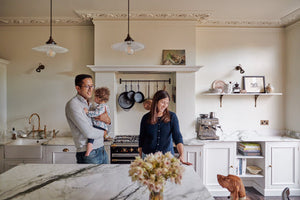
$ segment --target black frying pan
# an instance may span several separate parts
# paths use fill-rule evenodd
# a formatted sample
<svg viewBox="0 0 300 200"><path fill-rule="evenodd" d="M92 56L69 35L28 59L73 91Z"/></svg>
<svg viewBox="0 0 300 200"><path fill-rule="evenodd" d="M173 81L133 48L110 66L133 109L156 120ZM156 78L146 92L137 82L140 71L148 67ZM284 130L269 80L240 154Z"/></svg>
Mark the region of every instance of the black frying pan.
<svg viewBox="0 0 300 200"><path fill-rule="evenodd" d="M144 94L143 93L139 91L139 81L138 83L138 91L134 94L134 98L135 102L140 103L142 103L144 100Z"/></svg>
<svg viewBox="0 0 300 200"><path fill-rule="evenodd" d="M119 106L124 109L128 109L132 108L135 102L132 100L128 99L127 94L128 94L127 89L127 82L125 86L125 91L122 93L120 95L118 99Z"/></svg>
<svg viewBox="0 0 300 200"><path fill-rule="evenodd" d="M131 88L129 89L131 89L127 94L127 98L132 101L134 101L134 97L135 93L132 89L132 80L131 82Z"/></svg>

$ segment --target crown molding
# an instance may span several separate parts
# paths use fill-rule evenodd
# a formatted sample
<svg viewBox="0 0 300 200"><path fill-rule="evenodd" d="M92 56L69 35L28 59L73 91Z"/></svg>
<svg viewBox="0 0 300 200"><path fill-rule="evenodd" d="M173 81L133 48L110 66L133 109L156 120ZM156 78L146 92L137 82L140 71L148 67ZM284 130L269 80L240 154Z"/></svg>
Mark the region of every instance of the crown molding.
<svg viewBox="0 0 300 200"><path fill-rule="evenodd" d="M180 11L176 12L168 11L159 12L153 11L152 12L144 11L134 12L134 11L130 13L130 18L136 20L180 20L199 21L203 21L207 19L211 14L209 12L205 11L201 12L189 11ZM86 20L127 20L127 12L104 11L94 10L75 10L75 13L83 19Z"/></svg>
<svg viewBox="0 0 300 200"><path fill-rule="evenodd" d="M278 20L255 20L257 21L249 20L227 20L211 19L213 11L172 11L168 11L154 12L145 11L131 12L130 17L135 20L171 20L193 21L197 22L197 26L224 27L285 27L290 25L300 20L300 8L294 11L283 17ZM108 11L90 10L74 10L78 17L61 17L53 19L53 24L58 25L92 25L92 21L97 20L127 20L127 13L125 12ZM0 17L0 25L50 25L50 19L45 17L44 18L38 17Z"/></svg>
<svg viewBox="0 0 300 200"><path fill-rule="evenodd" d="M45 18L39 17L0 17L0 25L49 25L50 23L50 18L44 17ZM52 23L56 25L90 25L92 24L91 21L88 21L81 18L75 17L77 18L71 17L61 17L53 19Z"/></svg>
<svg viewBox="0 0 300 200"><path fill-rule="evenodd" d="M300 20L300 8L296 9L296 10L281 18L281 21L284 26L288 26Z"/></svg>
<svg viewBox="0 0 300 200"><path fill-rule="evenodd" d="M264 20L258 21L237 20L208 20L201 23L202 22L198 22L197 26L203 26L222 27L281 27L284 25L280 22L282 21L268 21Z"/></svg>

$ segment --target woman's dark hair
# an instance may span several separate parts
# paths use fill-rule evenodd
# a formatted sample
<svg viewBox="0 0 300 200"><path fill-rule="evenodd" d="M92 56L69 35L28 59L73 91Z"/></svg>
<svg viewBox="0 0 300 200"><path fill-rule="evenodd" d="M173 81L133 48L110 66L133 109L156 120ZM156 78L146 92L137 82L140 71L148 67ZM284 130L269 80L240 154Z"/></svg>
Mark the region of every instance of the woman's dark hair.
<svg viewBox="0 0 300 200"><path fill-rule="evenodd" d="M91 78L92 80L92 76L87 74L80 74L76 76L75 79L75 86L77 86L81 87L82 85L83 80L87 78Z"/></svg>
<svg viewBox="0 0 300 200"><path fill-rule="evenodd" d="M156 92L153 97L152 102L150 113L150 117L149 122L151 124L156 124L158 119L158 111L157 104L158 106L158 101L162 99L167 98L170 100L170 97L167 91L163 90L160 90ZM166 123L170 121L170 114L168 110L168 108L166 108L163 113L163 116L161 118L164 123Z"/></svg>

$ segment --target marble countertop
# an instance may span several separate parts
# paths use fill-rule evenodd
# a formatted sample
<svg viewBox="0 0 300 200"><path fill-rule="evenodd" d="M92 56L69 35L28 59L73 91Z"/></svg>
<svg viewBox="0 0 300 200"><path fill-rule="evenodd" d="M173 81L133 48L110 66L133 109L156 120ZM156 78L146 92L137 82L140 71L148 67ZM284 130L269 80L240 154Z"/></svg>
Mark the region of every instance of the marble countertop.
<svg viewBox="0 0 300 200"><path fill-rule="evenodd" d="M61 146L65 145L67 146L71 146L75 145L72 137L68 137L69 136L65 137L61 137L51 138L47 138L49 139L48 141L43 143L43 145L48 145ZM0 139L0 145L5 145L11 142L12 142L12 139L7 137L6 137ZM111 145L111 141L106 141L105 140L104 145ZM25 140L28 138L17 138L17 140Z"/></svg>
<svg viewBox="0 0 300 200"><path fill-rule="evenodd" d="M20 165L0 175L0 199L43 199L48 200L57 199L92 199L100 199L104 200L108 199L119 200L123 199L134 200L149 199L149 192L147 187L131 181L131 177L128 176L129 165L114 165L110 164L106 165L60 164L27 164ZM169 182L165 185L164 194L164 199L181 200L185 199L210 200L214 199L206 188L201 182L200 178L195 172L191 166L186 166L181 185L179 185Z"/></svg>
<svg viewBox="0 0 300 200"><path fill-rule="evenodd" d="M290 142L300 142L300 139L298 139L290 137L275 135L264 135L260 133L258 133L254 131L239 131L229 134L223 134L219 135L219 140L202 140L195 138L184 139L184 144L187 145L203 145L207 143L214 142L241 142L245 141L250 142L275 142L279 141Z"/></svg>

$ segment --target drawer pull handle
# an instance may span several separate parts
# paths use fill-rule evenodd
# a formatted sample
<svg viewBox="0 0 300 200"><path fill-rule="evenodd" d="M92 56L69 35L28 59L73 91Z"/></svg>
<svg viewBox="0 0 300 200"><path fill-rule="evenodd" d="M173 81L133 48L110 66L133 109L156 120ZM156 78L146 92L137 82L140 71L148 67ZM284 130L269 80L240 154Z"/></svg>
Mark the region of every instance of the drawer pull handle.
<svg viewBox="0 0 300 200"><path fill-rule="evenodd" d="M61 151L65 152L69 152L69 149L67 148L65 148Z"/></svg>
<svg viewBox="0 0 300 200"><path fill-rule="evenodd" d="M231 168L233 168L232 164L230 167Z"/></svg>
<svg viewBox="0 0 300 200"><path fill-rule="evenodd" d="M269 167L272 167L272 165L269 165Z"/></svg>

